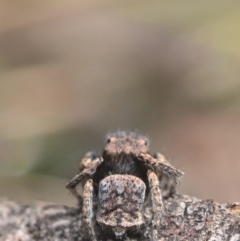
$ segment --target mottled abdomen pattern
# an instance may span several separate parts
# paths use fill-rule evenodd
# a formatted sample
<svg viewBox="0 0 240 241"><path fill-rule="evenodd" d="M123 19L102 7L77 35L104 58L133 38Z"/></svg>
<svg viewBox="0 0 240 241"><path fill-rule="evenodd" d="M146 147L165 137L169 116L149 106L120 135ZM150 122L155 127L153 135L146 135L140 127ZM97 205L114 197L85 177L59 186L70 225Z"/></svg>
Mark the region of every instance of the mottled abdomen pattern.
<svg viewBox="0 0 240 241"><path fill-rule="evenodd" d="M114 231L116 235L121 235L125 232L127 228L134 226L138 226L144 223L144 220L142 216L143 205L145 200L145 194L146 186L144 182L139 178L131 175L121 175L117 174L115 175L111 175L105 178L100 182L98 194L98 200L97 221L102 224L113 227Z"/></svg>

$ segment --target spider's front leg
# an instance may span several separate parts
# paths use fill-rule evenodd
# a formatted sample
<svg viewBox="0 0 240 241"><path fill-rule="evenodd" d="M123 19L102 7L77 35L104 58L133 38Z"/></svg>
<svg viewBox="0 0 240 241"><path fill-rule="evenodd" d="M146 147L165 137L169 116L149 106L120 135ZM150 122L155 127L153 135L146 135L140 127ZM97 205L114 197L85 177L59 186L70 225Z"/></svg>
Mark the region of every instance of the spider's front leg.
<svg viewBox="0 0 240 241"><path fill-rule="evenodd" d="M79 172L83 171L89 164L91 162L97 157L95 152L94 151L90 151L86 153L79 163Z"/></svg>
<svg viewBox="0 0 240 241"><path fill-rule="evenodd" d="M96 156L92 153L90 152L85 155L85 157L81 160L80 164L80 168L81 172L73 177L67 184L66 187L80 202L82 198L79 194L78 194L76 190L76 186L81 182L84 177L93 175L96 171L96 170L103 162L103 158L101 157L94 157Z"/></svg>
<svg viewBox="0 0 240 241"><path fill-rule="evenodd" d="M172 178L172 176L165 172L161 172L163 173L160 173L160 184L161 190L163 197L167 197L171 196L176 193L176 188L180 177L176 178ZM171 166L171 164L163 155L159 153L156 153L152 156L161 162L169 166Z"/></svg>
<svg viewBox="0 0 240 241"><path fill-rule="evenodd" d="M162 214L163 210L163 206L161 193L160 189L158 176L152 171L150 169L147 174L149 183L150 191L152 206L153 219L152 224L152 241L158 241L158 227L159 227Z"/></svg>
<svg viewBox="0 0 240 241"><path fill-rule="evenodd" d="M174 186L175 186L179 183L180 179L184 174L184 173L172 166L169 161L167 161L165 157L159 153L155 155L157 155L157 159L147 153L141 153L136 157L141 161L142 161L150 168L166 175L174 180Z"/></svg>
<svg viewBox="0 0 240 241"><path fill-rule="evenodd" d="M89 235L92 241L97 241L95 233L93 226L92 220L93 216L93 206L92 202L93 198L93 180L91 179L89 179L86 183L84 187L83 198L83 216L84 222L87 227Z"/></svg>

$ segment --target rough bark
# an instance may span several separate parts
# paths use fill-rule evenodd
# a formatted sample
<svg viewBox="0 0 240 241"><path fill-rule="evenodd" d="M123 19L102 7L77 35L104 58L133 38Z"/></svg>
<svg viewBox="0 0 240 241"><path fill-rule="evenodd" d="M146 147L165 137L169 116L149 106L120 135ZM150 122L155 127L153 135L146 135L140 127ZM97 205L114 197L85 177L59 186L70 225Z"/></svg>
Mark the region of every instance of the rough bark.
<svg viewBox="0 0 240 241"><path fill-rule="evenodd" d="M228 204L221 204L217 203L212 200L200 200L196 198L177 194L175 196L164 200L164 212L159 229L159 233L160 241L188 240L192 241L197 240L201 241L205 240L214 241L236 241L240 240L240 203ZM71 207L42 203L35 204L34 206L24 206L12 201L5 200L1 200L0 205L0 241L46 241L50 240L59 241L85 241L89 240L86 233L86 229L82 223L82 218L80 209ZM146 221L145 227L139 230L142 237L128 240L150 240L151 225L151 212L150 208L146 208L144 214ZM111 238L104 233L96 224L97 233L99 240L111 240Z"/></svg>

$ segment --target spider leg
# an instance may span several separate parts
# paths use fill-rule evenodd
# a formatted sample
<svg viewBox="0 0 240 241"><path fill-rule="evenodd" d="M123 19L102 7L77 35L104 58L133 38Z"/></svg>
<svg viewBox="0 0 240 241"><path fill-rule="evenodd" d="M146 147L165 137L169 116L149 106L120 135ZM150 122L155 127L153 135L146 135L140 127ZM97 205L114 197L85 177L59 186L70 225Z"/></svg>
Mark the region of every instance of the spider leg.
<svg viewBox="0 0 240 241"><path fill-rule="evenodd" d="M173 180L174 181L168 180L172 178L171 177L168 173L164 172L166 173L162 173L161 178L161 185L162 195L165 197L170 196L176 193L176 188L178 183L181 176L176 179L177 178L173 178ZM171 164L163 155L159 153L155 153L153 156L153 157L162 162L166 164L167 165L171 166Z"/></svg>
<svg viewBox="0 0 240 241"><path fill-rule="evenodd" d="M76 188L76 187L81 181L84 177L93 175L98 167L99 166L103 163L103 159L102 157L98 157L92 160L93 159L88 158L87 160L86 155L82 162L82 165L83 169L80 173L76 175L66 184L66 188L76 197L80 200L81 198L79 194L77 193ZM87 154L88 156L88 153Z"/></svg>
<svg viewBox="0 0 240 241"><path fill-rule="evenodd" d="M79 172L80 172L89 165L90 161L91 162L97 157L95 152L93 151L89 151L91 152L87 152L84 157L83 157L79 163Z"/></svg>
<svg viewBox="0 0 240 241"><path fill-rule="evenodd" d="M152 226L153 230L152 231L152 241L158 241L158 228L160 224L161 217L163 210L163 206L161 192L159 184L159 180L158 177L153 171L149 170L147 174L150 190L152 206L152 211L153 215Z"/></svg>
<svg viewBox="0 0 240 241"><path fill-rule="evenodd" d="M147 166L151 168L152 169L157 170L158 172L166 174L169 177L173 179L175 183L174 185L176 185L179 183L180 179L180 178L185 174L174 167L168 162L164 156L158 153L157 155L157 159L147 153L140 153L137 157L139 160L145 162Z"/></svg>
<svg viewBox="0 0 240 241"><path fill-rule="evenodd" d="M83 203L83 216L84 222L87 227L89 235L92 241L97 241L95 233L93 226L92 220L93 216L93 206L92 202L93 196L93 180L91 179L89 179L86 183L84 187L83 198L84 196Z"/></svg>

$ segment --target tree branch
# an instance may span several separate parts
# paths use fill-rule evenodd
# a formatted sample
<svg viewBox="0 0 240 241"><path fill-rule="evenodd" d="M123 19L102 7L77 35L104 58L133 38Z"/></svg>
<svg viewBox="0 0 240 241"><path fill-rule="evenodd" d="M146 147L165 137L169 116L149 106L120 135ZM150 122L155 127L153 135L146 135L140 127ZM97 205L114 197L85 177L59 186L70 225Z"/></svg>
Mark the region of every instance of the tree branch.
<svg viewBox="0 0 240 241"><path fill-rule="evenodd" d="M228 204L219 204L211 200L200 200L190 196L176 194L175 196L164 200L164 206L165 210L159 228L159 233L160 241L170 240L171 241L193 240L203 241L207 240L212 241L240 241L240 203ZM39 203L33 206L24 206L14 202L6 200L0 200L0 241L46 241L50 240L59 241L84 241L89 240L86 233L86 229L82 224L82 216L79 208L74 208L70 207L43 203ZM146 220L146 224L145 228L139 230L143 238L140 240L150 240L151 226L151 220L152 216L150 208L146 208L144 214ZM105 234L101 231L97 223L95 226L99 240L112 240L108 238L105 238Z"/></svg>

